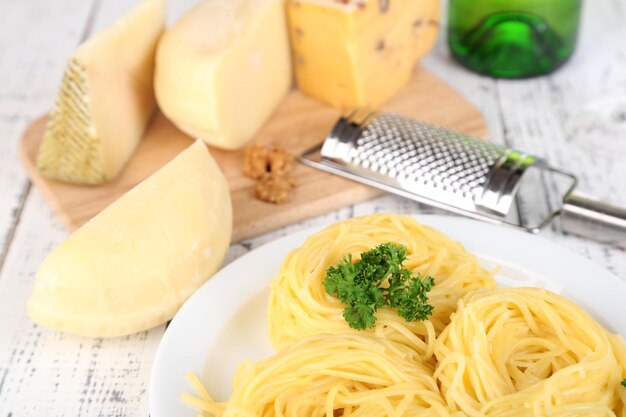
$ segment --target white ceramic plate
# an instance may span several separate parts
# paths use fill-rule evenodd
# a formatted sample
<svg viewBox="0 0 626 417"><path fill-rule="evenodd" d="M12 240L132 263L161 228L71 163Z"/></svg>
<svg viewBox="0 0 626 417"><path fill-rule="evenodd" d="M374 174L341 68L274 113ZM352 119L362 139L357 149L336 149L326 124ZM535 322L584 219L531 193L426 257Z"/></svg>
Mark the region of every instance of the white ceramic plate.
<svg viewBox="0 0 626 417"><path fill-rule="evenodd" d="M245 359L259 360L273 353L266 335L266 315L270 281L274 277L286 255L318 229L299 232L274 241L250 252L222 269L186 302L167 329L157 352L150 383L149 404L151 417L193 417L198 414L179 400L180 392L191 392L185 377L186 372L192 371L199 375L216 400L226 400L230 394L232 376L238 364ZM568 250L541 238L506 228L461 218L442 216L417 216L419 221L432 226L464 244L467 249L477 255L483 265L489 268L498 265L502 266L496 280L503 286L528 286L543 287L559 293L576 302L612 331L626 335L626 283L606 270Z"/></svg>

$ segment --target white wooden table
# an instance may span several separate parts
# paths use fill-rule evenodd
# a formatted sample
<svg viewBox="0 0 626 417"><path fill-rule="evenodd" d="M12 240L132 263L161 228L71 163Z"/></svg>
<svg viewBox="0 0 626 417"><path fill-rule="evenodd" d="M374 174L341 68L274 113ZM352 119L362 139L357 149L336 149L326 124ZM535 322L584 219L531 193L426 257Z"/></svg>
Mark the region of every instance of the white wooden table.
<svg viewBox="0 0 626 417"><path fill-rule="evenodd" d="M49 251L64 239L66 232L46 205L38 191L31 186L19 164L17 154L18 140L26 125L51 107L66 59L79 42L91 33L106 25L134 4L134 0L23 0L19 1L0 0L0 417L44 416L147 416L147 391L150 369L164 326L132 336L110 340L77 338L38 327L25 316L25 305L37 266ZM488 122L491 140L544 156L553 164L577 173L582 177L580 189L622 204L626 204L626 0L594 0L585 2L577 52L565 67L549 77L520 81L497 81L467 72L451 61L443 37L424 64L461 92L483 112ZM299 229L376 211L427 212L431 210L399 198L386 196L372 201L356 205L232 246L227 258L227 262L266 242ZM621 278L626 280L626 254L624 248L612 247L547 230L543 235L608 268ZM170 0L170 21L187 9L194 1Z"/></svg>

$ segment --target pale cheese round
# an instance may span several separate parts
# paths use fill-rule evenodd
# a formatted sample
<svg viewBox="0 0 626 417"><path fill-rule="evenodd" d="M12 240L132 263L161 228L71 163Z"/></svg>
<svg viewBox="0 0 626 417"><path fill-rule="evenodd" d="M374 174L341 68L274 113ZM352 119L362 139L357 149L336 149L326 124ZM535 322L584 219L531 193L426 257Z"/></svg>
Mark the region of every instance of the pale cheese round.
<svg viewBox="0 0 626 417"><path fill-rule="evenodd" d="M230 242L232 229L232 207L226 179L202 142L198 141L72 234L44 260L37 272L33 290L27 306L29 316L40 325L75 334L96 337L110 337L126 335L151 328L170 320L188 297L219 269Z"/></svg>

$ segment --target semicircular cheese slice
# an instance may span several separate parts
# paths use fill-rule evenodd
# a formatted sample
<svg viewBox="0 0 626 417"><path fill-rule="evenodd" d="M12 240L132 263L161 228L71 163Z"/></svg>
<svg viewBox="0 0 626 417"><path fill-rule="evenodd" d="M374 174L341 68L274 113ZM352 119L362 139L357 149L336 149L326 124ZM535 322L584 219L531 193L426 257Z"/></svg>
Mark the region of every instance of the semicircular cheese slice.
<svg viewBox="0 0 626 417"><path fill-rule="evenodd" d="M172 318L184 301L220 267L230 242L232 227L232 208L228 186L224 176L202 142L197 141L154 174L131 190L72 234L47 256L37 271L33 292L27 304L28 316L41 325L74 334L96 337L111 337L125 335L151 328Z"/></svg>

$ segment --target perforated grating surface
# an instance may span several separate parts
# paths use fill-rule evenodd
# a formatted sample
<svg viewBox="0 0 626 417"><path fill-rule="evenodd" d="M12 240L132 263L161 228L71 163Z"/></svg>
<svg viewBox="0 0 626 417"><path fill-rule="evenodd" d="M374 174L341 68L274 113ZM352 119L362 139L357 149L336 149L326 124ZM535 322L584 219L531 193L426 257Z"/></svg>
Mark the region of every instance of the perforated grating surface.
<svg viewBox="0 0 626 417"><path fill-rule="evenodd" d="M413 181L467 198L475 199L482 193L489 170L500 158L506 155L507 150L502 147L434 126L402 117L392 113L384 113L379 115L368 125L349 152L349 163L369 169L402 181Z"/></svg>

